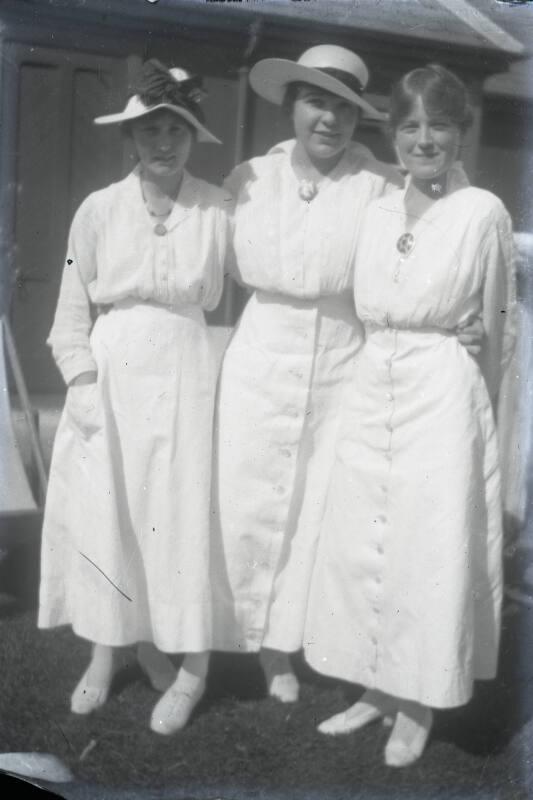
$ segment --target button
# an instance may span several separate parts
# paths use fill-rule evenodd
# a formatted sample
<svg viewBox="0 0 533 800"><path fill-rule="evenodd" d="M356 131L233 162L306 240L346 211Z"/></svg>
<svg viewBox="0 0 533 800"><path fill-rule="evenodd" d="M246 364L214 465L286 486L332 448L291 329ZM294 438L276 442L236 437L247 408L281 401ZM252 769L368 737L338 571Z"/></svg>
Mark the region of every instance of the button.
<svg viewBox="0 0 533 800"><path fill-rule="evenodd" d="M389 392L388 394L387 392L386 398L388 401L392 401L394 399L393 394Z"/></svg>
<svg viewBox="0 0 533 800"><path fill-rule="evenodd" d="M158 236L164 236L167 234L167 230L164 224L160 223L157 223L154 228L154 233Z"/></svg>
<svg viewBox="0 0 533 800"><path fill-rule="evenodd" d="M382 523L386 523L387 522L387 518L384 514L380 514L379 516L378 514L377 520Z"/></svg>
<svg viewBox="0 0 533 800"><path fill-rule="evenodd" d="M383 555L384 551L383 546L378 544L377 549L378 554Z"/></svg>
<svg viewBox="0 0 533 800"><path fill-rule="evenodd" d="M288 458L289 458L293 455L292 454L290 450L286 448L280 450L280 454L285 457Z"/></svg>

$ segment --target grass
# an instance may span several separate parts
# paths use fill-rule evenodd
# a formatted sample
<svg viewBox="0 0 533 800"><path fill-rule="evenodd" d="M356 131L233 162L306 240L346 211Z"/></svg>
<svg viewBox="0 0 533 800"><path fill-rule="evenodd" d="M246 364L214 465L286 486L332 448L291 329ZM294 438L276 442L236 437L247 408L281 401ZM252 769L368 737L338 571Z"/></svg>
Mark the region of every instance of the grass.
<svg viewBox="0 0 533 800"><path fill-rule="evenodd" d="M166 788L168 798L254 798L268 800L294 798L340 800L359 798L472 798L518 800L527 797L525 782L531 745L531 699L528 692L533 674L532 649L524 634L531 629L531 610L524 608L507 615L502 645L501 674L497 681L478 685L474 699L465 709L437 713L433 736L424 757L412 767L399 771L386 768L381 759L388 732L379 724L339 739L327 738L317 733L315 724L355 700L358 692L352 687L316 676L299 658L295 663L302 682L302 698L296 705L283 705L265 696L264 682L256 657L213 654L207 693L187 729L170 738L161 737L148 730L150 714L157 697L134 664L118 675L108 704L90 717L79 717L69 712L69 696L85 667L90 647L65 628L48 631L36 630L34 602L21 603L8 596L0 607L0 751L32 751L54 753L68 765L76 777L79 797L83 786L100 787L92 797L110 798L114 788L145 790L142 798L156 798Z"/></svg>

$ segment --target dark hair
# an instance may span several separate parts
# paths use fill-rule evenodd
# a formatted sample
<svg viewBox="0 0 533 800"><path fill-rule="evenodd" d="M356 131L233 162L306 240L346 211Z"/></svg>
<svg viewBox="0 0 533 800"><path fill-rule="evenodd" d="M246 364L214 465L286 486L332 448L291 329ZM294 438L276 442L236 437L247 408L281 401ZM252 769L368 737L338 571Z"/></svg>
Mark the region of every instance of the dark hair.
<svg viewBox="0 0 533 800"><path fill-rule="evenodd" d="M394 134L399 125L410 113L417 98L420 97L427 112L434 113L448 117L464 133L471 125L473 116L468 91L465 85L455 74L439 64L430 64L424 67L413 70L405 75L394 85L391 93L389 115L389 131Z"/></svg>
<svg viewBox="0 0 533 800"><path fill-rule="evenodd" d="M312 85L304 82L299 81L297 82L291 82L287 84L281 107L284 114L288 117L292 115L294 104L300 89L307 87L312 87Z"/></svg>
<svg viewBox="0 0 533 800"><path fill-rule="evenodd" d="M291 117L294 108L294 104L297 98L299 91L303 88L317 89L319 91L336 96L334 92L330 92L327 90L310 83L302 81L295 82L291 82L287 85L281 106L283 114L287 117ZM354 105L355 110L360 110L358 105Z"/></svg>

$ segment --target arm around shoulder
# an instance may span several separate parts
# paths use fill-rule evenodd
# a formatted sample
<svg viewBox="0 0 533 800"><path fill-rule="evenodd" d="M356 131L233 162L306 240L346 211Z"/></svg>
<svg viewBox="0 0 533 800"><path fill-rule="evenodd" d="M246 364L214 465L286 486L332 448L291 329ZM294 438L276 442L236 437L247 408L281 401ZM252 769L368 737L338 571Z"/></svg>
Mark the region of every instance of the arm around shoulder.
<svg viewBox="0 0 533 800"><path fill-rule="evenodd" d="M483 241L481 254L484 270L483 307L483 323L485 335L480 356L480 364L493 402L496 407L500 386L506 368L510 361L515 346L516 330L516 301L515 248L511 218L500 201L490 217L490 224Z"/></svg>

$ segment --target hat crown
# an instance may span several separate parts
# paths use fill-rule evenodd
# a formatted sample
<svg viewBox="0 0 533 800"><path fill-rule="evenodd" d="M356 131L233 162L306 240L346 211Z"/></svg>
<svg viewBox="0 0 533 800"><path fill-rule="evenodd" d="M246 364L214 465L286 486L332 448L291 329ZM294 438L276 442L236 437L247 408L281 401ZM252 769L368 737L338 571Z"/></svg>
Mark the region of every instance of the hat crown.
<svg viewBox="0 0 533 800"><path fill-rule="evenodd" d="M365 64L359 56L347 49L336 45L319 45L306 50L300 57L297 63L302 66L309 68L320 69L333 69L342 71L351 74L358 80L363 90L366 86L369 78L369 74Z"/></svg>

